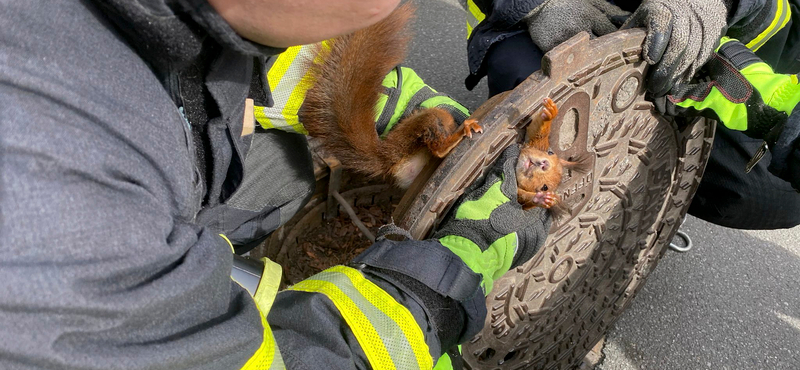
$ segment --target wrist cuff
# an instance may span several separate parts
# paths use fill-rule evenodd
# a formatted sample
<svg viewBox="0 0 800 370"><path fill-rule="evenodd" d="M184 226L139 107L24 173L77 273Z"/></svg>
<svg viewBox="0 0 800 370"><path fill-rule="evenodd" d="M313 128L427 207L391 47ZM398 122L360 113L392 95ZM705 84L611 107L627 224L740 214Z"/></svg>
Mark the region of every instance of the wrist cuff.
<svg viewBox="0 0 800 370"><path fill-rule="evenodd" d="M478 292L481 280L481 276L473 271L456 255L438 243L432 242L396 242L388 240L378 242L354 259L353 264L361 264L400 273L409 276L422 283L440 295L462 302L469 300Z"/></svg>

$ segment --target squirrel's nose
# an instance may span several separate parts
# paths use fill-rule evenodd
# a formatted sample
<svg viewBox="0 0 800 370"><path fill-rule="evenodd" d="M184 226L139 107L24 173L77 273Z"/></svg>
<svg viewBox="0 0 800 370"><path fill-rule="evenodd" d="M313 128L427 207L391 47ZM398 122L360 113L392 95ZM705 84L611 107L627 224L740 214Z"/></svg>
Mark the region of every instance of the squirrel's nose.
<svg viewBox="0 0 800 370"><path fill-rule="evenodd" d="M550 168L551 164L549 160L547 159L542 159L541 162L541 168L543 171L547 171Z"/></svg>

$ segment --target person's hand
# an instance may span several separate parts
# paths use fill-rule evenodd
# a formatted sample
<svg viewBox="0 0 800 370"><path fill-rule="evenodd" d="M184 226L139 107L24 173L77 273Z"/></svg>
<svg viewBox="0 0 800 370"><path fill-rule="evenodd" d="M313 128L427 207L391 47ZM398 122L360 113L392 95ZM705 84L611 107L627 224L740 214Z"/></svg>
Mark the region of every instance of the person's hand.
<svg viewBox="0 0 800 370"><path fill-rule="evenodd" d="M491 290L493 282L510 269L526 262L538 251L545 242L551 222L551 217L547 209L537 207L524 212L517 200L517 185L515 171L516 163L519 156L519 146L513 145L507 148L487 174L483 182L474 184L466 194L458 202L439 230L434 234L434 238L457 255L474 271L482 275L482 285L486 294Z"/></svg>
<svg viewBox="0 0 800 370"><path fill-rule="evenodd" d="M727 8L724 0L645 0L625 23L622 28L635 27L646 27L647 34L642 53L647 63L652 65L648 73L647 86L650 93L657 97L665 95L678 82L688 80L710 57L726 26Z"/></svg>
<svg viewBox="0 0 800 370"><path fill-rule="evenodd" d="M735 40L724 37L718 50L695 78L693 83L676 85L667 96L655 100L656 110L663 114L675 116L703 116L718 120L728 128L740 131L751 137L764 140L765 144L748 165L747 172L758 161L767 149L771 150L772 158L769 169L775 175L793 182L794 186L800 189L800 176L789 168L800 167L789 158L800 153L800 119L787 119L800 102L800 86L797 75L778 74L743 44Z"/></svg>
<svg viewBox="0 0 800 370"><path fill-rule="evenodd" d="M774 141L790 113L800 101L800 86L797 75L778 74L745 46L736 40L724 37L718 50L691 83L679 83L664 97L655 99L656 109L661 113L674 116L695 116L700 115L718 120L728 128L743 132L750 137Z"/></svg>
<svg viewBox="0 0 800 370"><path fill-rule="evenodd" d="M532 40L541 50L546 52L575 35L583 31L587 31L597 36L601 36L616 31L630 14L605 0L546 0L529 12L523 19L526 23Z"/></svg>

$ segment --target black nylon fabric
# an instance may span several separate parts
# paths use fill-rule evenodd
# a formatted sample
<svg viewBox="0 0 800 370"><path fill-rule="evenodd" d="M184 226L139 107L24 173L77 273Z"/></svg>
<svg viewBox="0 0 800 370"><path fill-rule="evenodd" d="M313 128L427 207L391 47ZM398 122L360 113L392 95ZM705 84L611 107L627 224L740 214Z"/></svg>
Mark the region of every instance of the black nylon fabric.
<svg viewBox="0 0 800 370"><path fill-rule="evenodd" d="M486 17L473 31L468 41L467 47L468 53L468 64L470 73L465 82L467 89L472 90L486 74L485 56L491 46L505 39L521 33L527 33L527 27L520 21L532 9L541 4L544 0L505 0L485 1L474 1Z"/></svg>
<svg viewBox="0 0 800 370"><path fill-rule="evenodd" d="M773 157L769 152L752 170L748 175L743 172L748 161L760 146L763 140L750 138L742 133L728 129L718 124L711 156L699 187L692 201L688 214L722 226L740 229L770 229L789 228L800 224L800 196L789 183L773 175L767 168Z"/></svg>
<svg viewBox="0 0 800 370"><path fill-rule="evenodd" d="M453 253L436 242L416 243L397 243L390 240L381 240L352 260L353 264L362 264L385 270L394 271L413 278L428 287L436 293L460 301L466 301L475 295L481 280L479 275L471 270Z"/></svg>
<svg viewBox="0 0 800 370"><path fill-rule="evenodd" d="M800 192L800 106L797 106L787 120L778 137L773 140L768 140L771 146L770 151L773 156L773 160L769 162L768 168L770 172L790 182L796 191Z"/></svg>

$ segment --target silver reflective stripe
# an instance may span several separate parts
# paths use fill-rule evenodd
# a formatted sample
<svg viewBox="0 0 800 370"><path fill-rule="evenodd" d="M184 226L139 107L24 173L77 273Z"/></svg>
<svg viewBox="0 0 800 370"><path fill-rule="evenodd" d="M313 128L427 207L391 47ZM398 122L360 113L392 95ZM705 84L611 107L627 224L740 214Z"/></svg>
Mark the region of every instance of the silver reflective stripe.
<svg viewBox="0 0 800 370"><path fill-rule="evenodd" d="M379 369L432 369L433 362L423 333L410 311L377 285L368 280L357 270L343 266L335 266L297 284L289 289L293 290L324 294L336 307L358 341L372 368Z"/></svg>
<svg viewBox="0 0 800 370"><path fill-rule="evenodd" d="M466 0L466 2L462 2L462 7L464 7L466 11L467 31L467 39L471 36L472 32L477 25L485 18L485 16L474 2L473 0Z"/></svg>
<svg viewBox="0 0 800 370"><path fill-rule="evenodd" d="M757 51L765 44L786 25L791 17L791 9L788 0L779 0L775 2L776 9L774 18L768 27L746 45L750 50Z"/></svg>
<svg viewBox="0 0 800 370"><path fill-rule="evenodd" d="M392 319L366 299L352 283L348 277L341 273L328 272L324 271L314 277L316 279L328 281L336 285L348 297L369 320L372 325L378 332L383 343L397 368L402 369L407 368L399 364L416 364L416 359L412 349L401 329Z"/></svg>

